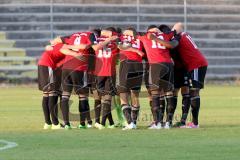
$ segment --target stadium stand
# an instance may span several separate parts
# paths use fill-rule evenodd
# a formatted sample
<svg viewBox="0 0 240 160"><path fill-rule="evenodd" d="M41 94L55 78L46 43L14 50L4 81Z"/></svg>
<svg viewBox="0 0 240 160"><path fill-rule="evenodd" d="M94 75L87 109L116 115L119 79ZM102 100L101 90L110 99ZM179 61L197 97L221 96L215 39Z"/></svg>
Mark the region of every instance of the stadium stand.
<svg viewBox="0 0 240 160"><path fill-rule="evenodd" d="M44 46L51 37L51 30L53 30L53 36L60 35L66 35L77 31L90 29L88 27L102 27L111 25L120 27L129 26L134 26L143 31L150 24L161 24L163 23L171 25L179 21L184 22L184 0L173 0L169 1L163 0L108 0L53 0L52 11L50 0L2 0L0 7L0 30L6 33L7 38L16 41L16 47L23 48L26 50L27 56L36 57L40 56ZM187 0L187 30L192 36L208 59L210 65L207 76L208 79L235 79L240 76L240 27L239 23L240 17L240 0ZM11 40L0 45L7 46L12 44ZM11 49L11 53L16 53L16 49ZM51 10L53 14L51 19ZM0 48L0 55L2 53Z"/></svg>
<svg viewBox="0 0 240 160"><path fill-rule="evenodd" d="M15 41L6 39L6 35L4 32L0 32L0 81L13 81L27 79L32 79L36 78L36 73L34 74L36 70L36 58L32 57L27 57L26 54L25 50L20 48L14 48Z"/></svg>

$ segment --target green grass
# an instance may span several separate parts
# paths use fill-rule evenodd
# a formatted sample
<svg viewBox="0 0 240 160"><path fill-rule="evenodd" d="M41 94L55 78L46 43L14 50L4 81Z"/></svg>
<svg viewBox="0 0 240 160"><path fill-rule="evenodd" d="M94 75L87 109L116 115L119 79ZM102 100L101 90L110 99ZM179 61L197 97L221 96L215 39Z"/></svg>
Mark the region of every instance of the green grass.
<svg viewBox="0 0 240 160"><path fill-rule="evenodd" d="M41 110L41 93L35 87L1 87L0 96L0 139L15 142L19 145L16 148L0 151L0 159L15 160L91 160L99 160L144 159L183 160L187 159L202 160L238 160L240 155L240 96L240 86L206 86L206 89L202 91L202 99L200 117L201 129L178 129L154 131L144 129L151 119L145 115L149 115L149 108L147 98L141 98L142 112L139 124L141 128L135 131L122 131L119 129L99 131L95 129L83 130L76 130L67 131L63 130L59 131L46 131L42 130L43 122L43 118ZM74 113L77 111L77 98L73 98L75 102L72 107ZM177 113L180 114L180 104ZM0 143L0 148L4 145Z"/></svg>

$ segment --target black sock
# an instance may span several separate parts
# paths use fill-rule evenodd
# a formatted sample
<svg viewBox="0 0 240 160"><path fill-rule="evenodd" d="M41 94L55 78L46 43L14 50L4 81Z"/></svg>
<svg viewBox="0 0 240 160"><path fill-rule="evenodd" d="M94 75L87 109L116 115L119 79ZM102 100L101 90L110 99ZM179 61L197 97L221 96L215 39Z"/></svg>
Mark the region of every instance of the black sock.
<svg viewBox="0 0 240 160"><path fill-rule="evenodd" d="M87 106L86 110L87 108L86 113L86 117L88 124L92 125L92 121L91 117L90 110L89 102L87 100Z"/></svg>
<svg viewBox="0 0 240 160"><path fill-rule="evenodd" d="M95 121L96 123L100 123L101 108L101 100L95 100L94 108L95 112Z"/></svg>
<svg viewBox="0 0 240 160"><path fill-rule="evenodd" d="M174 114L176 107L175 105L174 107L174 101L175 101L173 96L168 96L166 97L167 105L167 120L165 121L170 122L171 125L172 123Z"/></svg>
<svg viewBox="0 0 240 160"><path fill-rule="evenodd" d="M58 106L57 104L58 100L58 96L49 96L49 100L48 104L49 103L51 118L52 118L52 122L54 125L58 125L59 124L58 117Z"/></svg>
<svg viewBox="0 0 240 160"><path fill-rule="evenodd" d="M134 124L136 125L137 124L138 114L139 116L139 111L140 107L139 106L137 107L132 106L131 111L131 116Z"/></svg>
<svg viewBox="0 0 240 160"><path fill-rule="evenodd" d="M153 95L152 98L152 109L153 119L156 125L159 121L160 123L160 97L157 95Z"/></svg>
<svg viewBox="0 0 240 160"><path fill-rule="evenodd" d="M42 103L42 107L44 115L45 123L49 124L50 126L52 124L50 118L50 112L48 103L49 101L49 97L44 97L43 95Z"/></svg>
<svg viewBox="0 0 240 160"><path fill-rule="evenodd" d="M130 124L132 122L131 111L131 106L127 105L128 104L125 104L121 105L122 110L125 118L126 119L128 124Z"/></svg>
<svg viewBox="0 0 240 160"><path fill-rule="evenodd" d="M63 97L62 96L61 105L62 114L63 116L63 120L65 125L70 125L69 118L69 98Z"/></svg>
<svg viewBox="0 0 240 160"><path fill-rule="evenodd" d="M193 120L192 120L195 125L198 125L198 119L200 107L200 97L198 96L194 97L191 98L191 102L192 114Z"/></svg>
<svg viewBox="0 0 240 160"><path fill-rule="evenodd" d="M79 100L79 106L80 120L80 124L83 126L85 126L85 121L87 118L87 113L89 109L89 107L88 100L86 99L82 99L84 100Z"/></svg>
<svg viewBox="0 0 240 160"><path fill-rule="evenodd" d="M152 103L152 99L151 101L150 99L149 104L151 110L152 116L153 114L153 110Z"/></svg>
<svg viewBox="0 0 240 160"><path fill-rule="evenodd" d="M108 117L109 123L110 125L114 125L114 123L111 111L108 113L107 119Z"/></svg>
<svg viewBox="0 0 240 160"><path fill-rule="evenodd" d="M190 106L190 95L189 94L186 94L182 95L182 112L181 123L185 125L186 123L187 118Z"/></svg>
<svg viewBox="0 0 240 160"><path fill-rule="evenodd" d="M162 124L163 122L164 115L165 113L165 107L166 109L165 105L166 107L165 101L165 97L163 96L161 96L159 100L160 100L160 104L159 115L160 115L159 119Z"/></svg>
<svg viewBox="0 0 240 160"><path fill-rule="evenodd" d="M107 117L108 119L110 115L109 114L111 111L111 105L107 103L103 102L105 103L102 103L102 122L101 123L104 127L106 124Z"/></svg>

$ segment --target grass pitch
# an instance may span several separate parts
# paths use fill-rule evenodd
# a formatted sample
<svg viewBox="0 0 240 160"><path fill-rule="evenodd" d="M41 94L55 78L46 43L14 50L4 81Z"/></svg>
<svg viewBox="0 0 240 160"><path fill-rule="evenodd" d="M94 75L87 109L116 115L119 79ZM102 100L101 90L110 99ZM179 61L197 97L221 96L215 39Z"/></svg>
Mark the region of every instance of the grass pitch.
<svg viewBox="0 0 240 160"><path fill-rule="evenodd" d="M1 87L0 96L0 139L17 143L17 147L4 150L0 150L0 160L96 160L130 160L128 159L140 160L144 159L148 160L161 159L166 160L170 159L183 160L189 159L200 160L238 160L240 155L240 86L208 86L202 92L200 119L200 129L184 129L158 130L147 130L146 125L150 123L150 111L147 98L141 98L141 115L139 123L140 129L132 131L122 131L121 129L105 130L100 131L95 129L81 130L75 129L68 131L63 130L55 131L42 131L43 119L41 107L41 93L35 87ZM77 100L75 97L72 107L72 112L77 112ZM180 102L176 113L180 114ZM5 145L0 143L0 148Z"/></svg>

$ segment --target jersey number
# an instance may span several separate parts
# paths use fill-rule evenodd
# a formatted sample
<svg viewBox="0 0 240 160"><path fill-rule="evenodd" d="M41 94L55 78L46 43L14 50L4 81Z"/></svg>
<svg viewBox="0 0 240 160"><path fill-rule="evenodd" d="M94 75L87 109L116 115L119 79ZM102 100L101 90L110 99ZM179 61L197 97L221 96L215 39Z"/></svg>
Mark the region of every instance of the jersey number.
<svg viewBox="0 0 240 160"><path fill-rule="evenodd" d="M152 40L152 48L166 49L166 47L161 45L162 44L158 43L154 40ZM163 36L158 36L158 38L164 40Z"/></svg>
<svg viewBox="0 0 240 160"><path fill-rule="evenodd" d="M75 38L77 39L74 40L74 45L80 45L81 41L81 37L79 36Z"/></svg>
<svg viewBox="0 0 240 160"><path fill-rule="evenodd" d="M110 58L112 53L111 50L111 48L104 48L101 50L99 50L98 57L101 58Z"/></svg>

